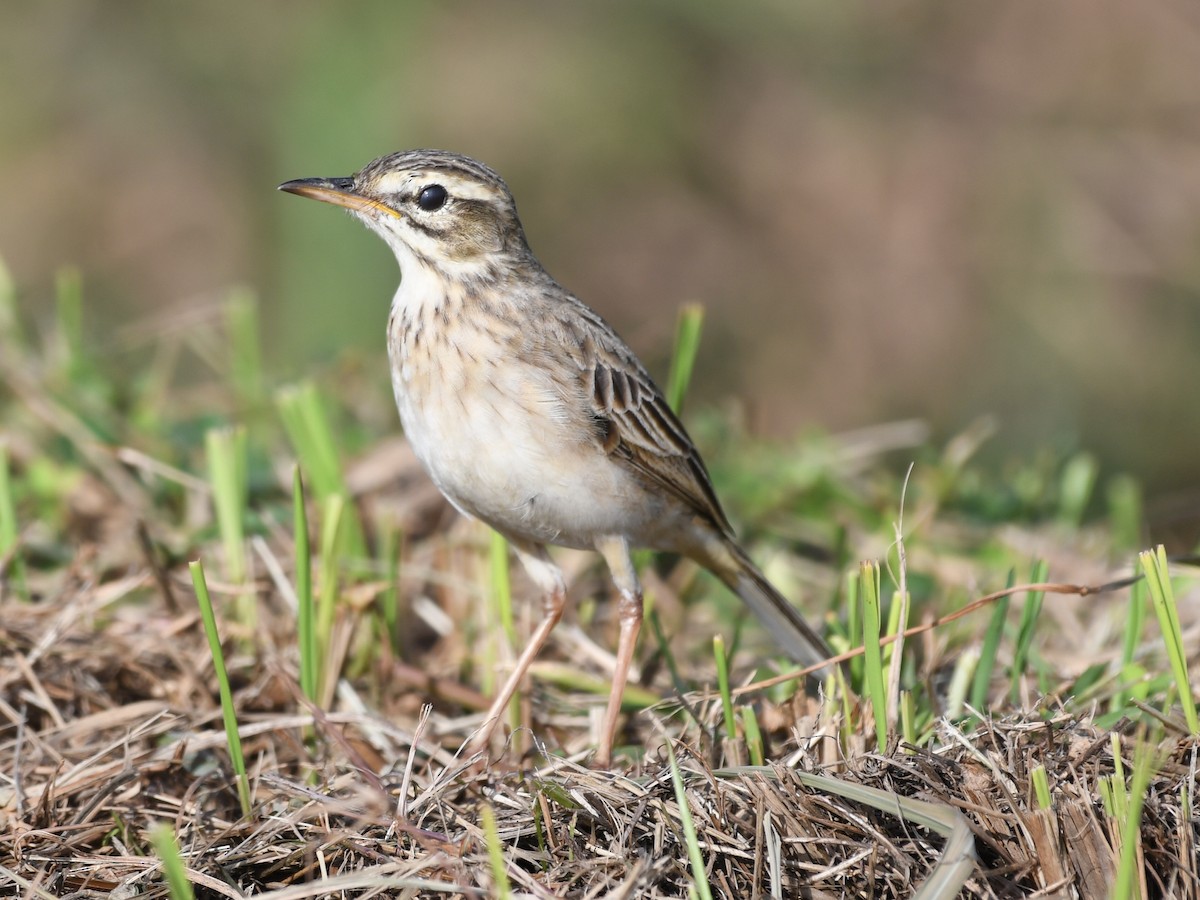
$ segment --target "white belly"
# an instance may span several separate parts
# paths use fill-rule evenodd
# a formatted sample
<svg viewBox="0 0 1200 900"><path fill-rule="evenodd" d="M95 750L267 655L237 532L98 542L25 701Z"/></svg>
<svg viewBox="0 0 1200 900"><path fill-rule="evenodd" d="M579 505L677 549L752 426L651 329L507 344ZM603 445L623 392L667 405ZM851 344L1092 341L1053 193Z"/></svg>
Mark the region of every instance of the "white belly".
<svg viewBox="0 0 1200 900"><path fill-rule="evenodd" d="M457 351L424 338L415 348L391 340L393 385L403 429L415 452L439 489L460 511L483 520L505 534L531 541L590 549L599 535L625 535L636 543L647 543L648 532L656 531L666 511L626 467L609 458L588 431L581 391L570 379L571 373L556 379L543 368L521 360L501 357L507 348L489 340L485 332L473 329L459 336Z"/></svg>

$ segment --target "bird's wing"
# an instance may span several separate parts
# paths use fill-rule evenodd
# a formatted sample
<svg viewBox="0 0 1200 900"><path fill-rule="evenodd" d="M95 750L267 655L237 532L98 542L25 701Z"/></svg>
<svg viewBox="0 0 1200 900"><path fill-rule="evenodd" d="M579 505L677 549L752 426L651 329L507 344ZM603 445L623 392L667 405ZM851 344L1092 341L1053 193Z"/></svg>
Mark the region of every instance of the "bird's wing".
<svg viewBox="0 0 1200 900"><path fill-rule="evenodd" d="M581 303L564 324L571 335L583 391L598 440L606 453L627 465L683 501L698 514L711 521L724 535L732 536L732 529L720 505L703 462L685 429L635 355L603 319Z"/></svg>

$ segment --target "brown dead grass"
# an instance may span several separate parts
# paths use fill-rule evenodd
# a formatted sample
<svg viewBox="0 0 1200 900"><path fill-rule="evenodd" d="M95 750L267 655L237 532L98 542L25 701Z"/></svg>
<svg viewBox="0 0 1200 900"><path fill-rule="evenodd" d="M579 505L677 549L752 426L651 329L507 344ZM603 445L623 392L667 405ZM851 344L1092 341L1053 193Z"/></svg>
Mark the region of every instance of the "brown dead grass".
<svg viewBox="0 0 1200 900"><path fill-rule="evenodd" d="M1099 802L1098 780L1114 772L1110 735L1078 716L1009 716L967 736L943 722L928 750L897 747L882 755L837 745L838 713L801 694L780 707L761 701L770 765L762 770L736 767L741 751L712 739L720 708L710 695L683 698L694 720L677 703L631 718L629 732L645 753L611 773L584 767L590 733L580 709L595 701L538 684L532 734L518 732L504 766L474 770L454 753L478 722L479 694L450 674L442 641L426 641L410 664L385 659L338 686L328 713L313 710L298 699L290 615L269 578L257 583L261 625L255 634L237 635L231 622L222 622L253 791L254 814L242 818L226 753L212 665L183 568L156 572L134 550L122 564L85 546L69 569L31 580L32 602L6 592L0 604L0 881L22 896L121 896L166 894L146 833L159 821L174 827L198 896L483 897L497 893L479 825L484 804L494 809L513 891L528 897L686 897L692 882L663 740L675 738L714 895L725 897L908 897L936 864L942 840L897 818L803 786L796 772L813 771L961 810L973 829L979 859L965 895L1106 897L1113 878L1119 829ZM1183 804L1196 793L1197 743L1179 736L1147 797L1140 841L1146 897L1200 897L1196 851L1198 822ZM1055 806L1043 812L1032 801L1028 770L1039 764L1047 769ZM452 558L461 550L439 532L408 554ZM524 741L537 750L543 742L570 757L515 752ZM1129 771L1131 741L1121 751Z"/></svg>

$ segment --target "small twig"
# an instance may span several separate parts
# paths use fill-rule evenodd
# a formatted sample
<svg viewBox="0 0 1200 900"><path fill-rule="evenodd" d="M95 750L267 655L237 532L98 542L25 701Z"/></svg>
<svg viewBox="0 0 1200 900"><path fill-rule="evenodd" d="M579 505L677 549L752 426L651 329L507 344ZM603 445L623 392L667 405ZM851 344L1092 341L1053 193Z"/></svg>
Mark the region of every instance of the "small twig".
<svg viewBox="0 0 1200 900"><path fill-rule="evenodd" d="M251 538L251 546L262 560L273 583L290 611L295 614L299 607L299 603L295 589L280 563L278 558L265 539L261 535L256 535Z"/></svg>
<svg viewBox="0 0 1200 900"><path fill-rule="evenodd" d="M397 817L403 821L407 821L408 794L411 784L417 748L421 741L432 711L432 705L426 702L422 706L410 745L400 789L400 793L398 801Z"/></svg>
<svg viewBox="0 0 1200 900"><path fill-rule="evenodd" d="M1135 698L1131 698L1132 705L1161 723L1166 728L1184 737L1191 733L1186 723L1173 718L1152 707L1144 702Z"/></svg>
<svg viewBox="0 0 1200 900"><path fill-rule="evenodd" d="M18 820L23 820L26 815L25 800L22 776L22 755L27 719L25 705L22 704L16 723L17 729L14 744L13 765L13 784Z"/></svg>

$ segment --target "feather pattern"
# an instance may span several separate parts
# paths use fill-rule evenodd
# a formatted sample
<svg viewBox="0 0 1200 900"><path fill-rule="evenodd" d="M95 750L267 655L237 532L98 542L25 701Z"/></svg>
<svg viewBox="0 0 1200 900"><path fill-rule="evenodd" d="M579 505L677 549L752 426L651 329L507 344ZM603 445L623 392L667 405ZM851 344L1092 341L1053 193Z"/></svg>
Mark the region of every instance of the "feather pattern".
<svg viewBox="0 0 1200 900"><path fill-rule="evenodd" d="M592 420L606 422L601 443L608 456L633 470L686 503L692 512L720 530L724 536L733 537L732 529L718 499L704 463L683 426L642 364L606 321L572 295L568 295L557 319L567 349L573 352L585 401L590 403Z"/></svg>

